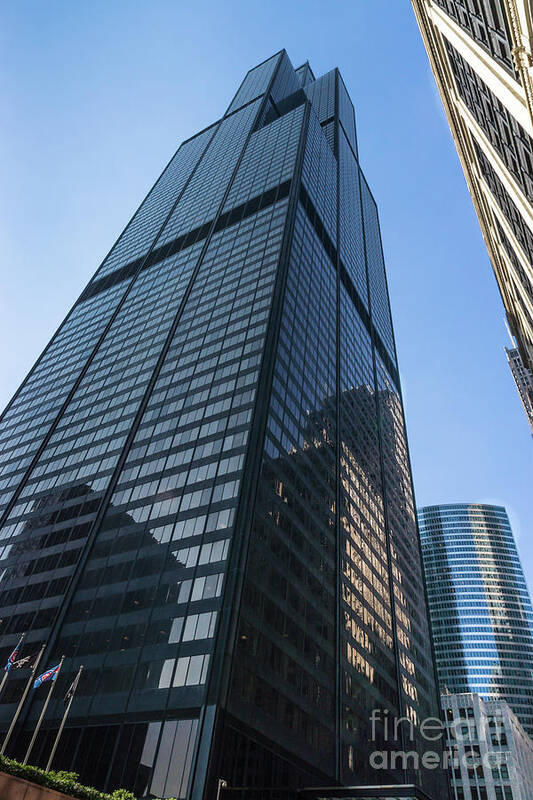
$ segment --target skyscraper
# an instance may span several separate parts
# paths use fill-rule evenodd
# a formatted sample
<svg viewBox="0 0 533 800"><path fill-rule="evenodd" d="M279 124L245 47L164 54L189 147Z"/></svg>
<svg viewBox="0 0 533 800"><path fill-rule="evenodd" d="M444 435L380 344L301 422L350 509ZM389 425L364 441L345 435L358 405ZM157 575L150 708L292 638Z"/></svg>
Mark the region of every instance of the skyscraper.
<svg viewBox="0 0 533 800"><path fill-rule="evenodd" d="M453 800L533 800L533 741L527 734L505 700L483 700L475 693L443 694L441 700L447 732L450 779Z"/></svg>
<svg viewBox="0 0 533 800"><path fill-rule="evenodd" d="M525 0L411 0L480 224L506 311L508 323L517 344L524 367L533 372L533 53L532 49L533 23L530 3Z"/></svg>
<svg viewBox="0 0 533 800"><path fill-rule="evenodd" d="M503 507L473 504L429 506L419 509L419 522L438 677L441 689L453 693L475 692L483 698L500 698L505 699L527 732L533 735L533 609L506 511Z"/></svg>
<svg viewBox="0 0 533 800"><path fill-rule="evenodd" d="M368 762L372 749L425 750L418 723L438 709L397 363L376 205L359 166L353 106L337 69L316 80L307 63L295 71L284 50L249 71L222 119L182 144L9 405L1 421L3 523L0 643L7 654L23 630L27 650L47 640L46 663L65 653L64 684L83 662L85 668L57 764L101 787L127 786L139 796L211 798L221 776L232 786L280 786L414 782L439 798L440 772L397 768L375 775ZM370 716L375 707L405 720L391 739L380 724L372 742ZM35 752L42 762L63 709L53 702ZM40 706L37 694L25 708L13 751L19 754ZM0 707L0 720L5 728L22 688L16 672Z"/></svg>
<svg viewBox="0 0 533 800"><path fill-rule="evenodd" d="M524 365L518 348L506 348L506 353L509 365L525 412L533 435L533 373L528 369Z"/></svg>

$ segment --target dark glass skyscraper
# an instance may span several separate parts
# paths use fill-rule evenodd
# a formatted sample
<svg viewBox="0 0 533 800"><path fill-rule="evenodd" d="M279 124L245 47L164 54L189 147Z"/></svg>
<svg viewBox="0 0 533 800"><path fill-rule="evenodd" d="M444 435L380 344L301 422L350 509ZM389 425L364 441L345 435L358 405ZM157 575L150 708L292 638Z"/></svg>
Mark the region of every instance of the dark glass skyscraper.
<svg viewBox="0 0 533 800"><path fill-rule="evenodd" d="M182 144L2 416L1 646L7 655L23 630L28 650L47 640L46 663L65 653L64 685L82 662L86 667L57 764L102 787L129 786L139 795L209 798L220 775L233 787L415 782L439 799L440 772L394 768L377 774L369 766L370 750L424 750L417 724L438 709L401 396L376 205L359 166L353 106L337 69L316 80L308 64L294 70L284 50L249 71L223 118ZM44 761L63 708L59 699L51 705L36 753ZM405 719L394 738L378 725L373 743L369 716L374 708ZM37 695L25 709L13 752L20 753L41 704ZM0 709L5 728L24 679L14 673Z"/></svg>
<svg viewBox="0 0 533 800"><path fill-rule="evenodd" d="M451 504L419 508L420 530L434 640L436 662L441 689L454 693L475 692L485 699L500 698L506 700L527 732L533 736L533 609L506 510L502 507L482 504Z"/></svg>

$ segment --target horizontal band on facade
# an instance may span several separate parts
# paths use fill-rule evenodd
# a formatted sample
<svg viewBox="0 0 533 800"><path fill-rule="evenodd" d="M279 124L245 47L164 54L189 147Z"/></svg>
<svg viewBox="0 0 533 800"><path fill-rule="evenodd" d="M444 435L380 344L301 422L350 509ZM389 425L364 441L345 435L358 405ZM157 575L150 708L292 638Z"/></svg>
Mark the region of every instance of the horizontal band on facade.
<svg viewBox="0 0 533 800"><path fill-rule="evenodd" d="M291 181L288 180L224 213L219 216L213 228L213 219L165 244L155 248L148 254L132 261L108 275L90 284L77 302L83 302L148 268L205 239L211 232L216 233L262 210L287 197L290 190Z"/></svg>
<svg viewBox="0 0 533 800"><path fill-rule="evenodd" d="M256 196L219 216L214 225L213 219L165 244L155 248L146 256L134 260L107 276L90 284L77 302L84 302L117 284L199 242L206 238L211 232L216 233L288 197L292 181L288 180ZM369 313L338 254L337 250L322 221L306 189L301 184L299 200L335 268L338 260L341 281L366 329L374 341L378 352L398 390L400 385L397 369L372 321Z"/></svg>

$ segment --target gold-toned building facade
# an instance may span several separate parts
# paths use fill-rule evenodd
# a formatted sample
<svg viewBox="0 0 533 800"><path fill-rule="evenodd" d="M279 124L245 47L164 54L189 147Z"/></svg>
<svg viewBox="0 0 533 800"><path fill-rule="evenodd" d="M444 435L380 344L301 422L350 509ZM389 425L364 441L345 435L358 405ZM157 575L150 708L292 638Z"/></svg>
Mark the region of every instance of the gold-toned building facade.
<svg viewBox="0 0 533 800"><path fill-rule="evenodd" d="M490 256L511 329L525 367L531 370L533 366L533 60L532 54L533 26L531 4L525 0L411 0Z"/></svg>

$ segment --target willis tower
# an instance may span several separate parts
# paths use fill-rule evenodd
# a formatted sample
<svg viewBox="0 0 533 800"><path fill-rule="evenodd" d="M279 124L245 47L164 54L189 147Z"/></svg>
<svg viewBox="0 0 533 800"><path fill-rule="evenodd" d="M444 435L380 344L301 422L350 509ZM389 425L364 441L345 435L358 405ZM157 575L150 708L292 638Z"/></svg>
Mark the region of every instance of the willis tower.
<svg viewBox="0 0 533 800"><path fill-rule="evenodd" d="M6 658L24 631L26 653L47 642L42 668L66 654L60 680L66 688L82 663L84 671L54 767L78 772L81 780L108 791L123 785L139 797L212 798L221 777L234 787L291 787L413 783L436 799L442 797L439 771L393 765L377 772L369 761L372 751L425 751L420 722L439 713L409 459L377 208L359 165L353 104L337 69L316 79L308 63L295 70L284 50L249 71L223 117L181 145L67 316L1 417L0 645ZM42 696L31 692L6 754L21 757L42 706ZM36 763L45 764L64 709L58 689L34 749ZM7 729L27 675L12 674L0 704L0 726ZM377 708L379 718L404 718L394 733L369 718Z"/></svg>

